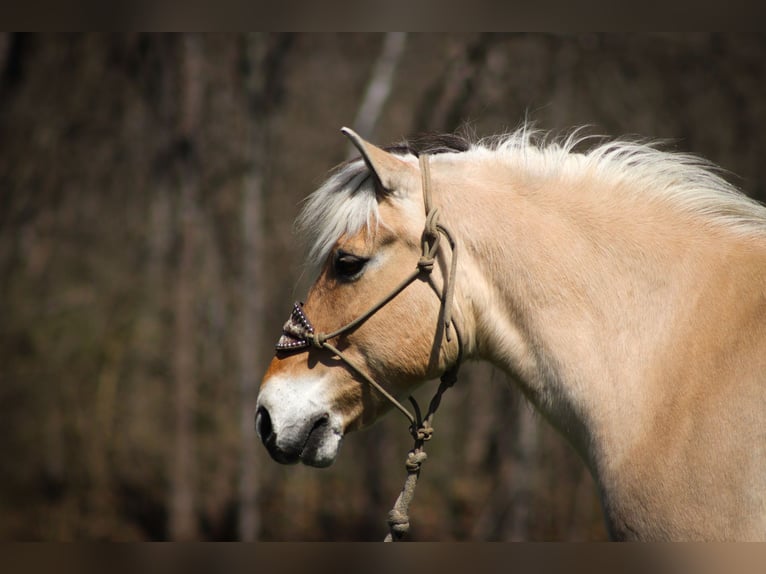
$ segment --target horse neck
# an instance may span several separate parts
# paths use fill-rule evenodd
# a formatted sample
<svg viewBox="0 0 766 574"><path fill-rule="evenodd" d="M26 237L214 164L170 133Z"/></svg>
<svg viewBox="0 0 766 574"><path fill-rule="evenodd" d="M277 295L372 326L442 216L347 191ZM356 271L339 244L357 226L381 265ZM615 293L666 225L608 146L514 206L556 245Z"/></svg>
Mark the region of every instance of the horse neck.
<svg viewBox="0 0 766 574"><path fill-rule="evenodd" d="M690 240L689 230L662 207L608 191L596 181L558 179L545 181L528 176L521 178L501 171L492 178L454 175L444 186L444 216L457 231L466 253L462 265L463 279L458 281L459 303L468 317L472 352L511 373L531 401L567 435L588 462L596 466L601 451L608 450L611 460L619 459L652 414L650 400L662 400L661 394L646 387L656 376L650 370L673 337L672 328L679 314L689 313L689 286L698 281L701 261L712 264L705 247ZM718 258L726 258L718 243ZM467 209L465 197L472 197Z"/></svg>

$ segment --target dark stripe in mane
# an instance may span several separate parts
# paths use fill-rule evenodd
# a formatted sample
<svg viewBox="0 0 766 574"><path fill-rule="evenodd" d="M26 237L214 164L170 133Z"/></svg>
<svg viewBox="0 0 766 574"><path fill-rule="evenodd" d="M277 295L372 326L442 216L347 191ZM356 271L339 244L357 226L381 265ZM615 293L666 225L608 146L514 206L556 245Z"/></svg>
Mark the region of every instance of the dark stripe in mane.
<svg viewBox="0 0 766 574"><path fill-rule="evenodd" d="M459 135L453 134L441 134L431 133L418 136L411 140L407 140L399 144L384 149L392 153L403 154L409 153L418 157L423 154L428 154L432 155L444 153L458 153L467 151L470 147L470 142L465 138Z"/></svg>
<svg viewBox="0 0 766 574"><path fill-rule="evenodd" d="M460 153L468 151L471 145L468 139L455 134L444 134L433 133L416 136L412 139L382 147L385 151L397 155L413 155L417 157L423 154L435 155L445 153ZM359 157L354 158L343 162L331 169L329 175L333 176L345 172L345 179L341 185L345 185L359 175L367 170L366 166L361 162Z"/></svg>

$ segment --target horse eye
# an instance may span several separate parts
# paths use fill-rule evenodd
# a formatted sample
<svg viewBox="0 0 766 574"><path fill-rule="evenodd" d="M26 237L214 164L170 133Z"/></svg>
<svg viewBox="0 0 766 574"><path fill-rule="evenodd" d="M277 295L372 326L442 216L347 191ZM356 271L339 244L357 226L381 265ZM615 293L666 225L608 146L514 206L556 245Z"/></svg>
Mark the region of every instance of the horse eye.
<svg viewBox="0 0 766 574"><path fill-rule="evenodd" d="M342 279L351 280L358 278L369 259L341 251L341 252L336 253L334 261L334 269L337 276Z"/></svg>

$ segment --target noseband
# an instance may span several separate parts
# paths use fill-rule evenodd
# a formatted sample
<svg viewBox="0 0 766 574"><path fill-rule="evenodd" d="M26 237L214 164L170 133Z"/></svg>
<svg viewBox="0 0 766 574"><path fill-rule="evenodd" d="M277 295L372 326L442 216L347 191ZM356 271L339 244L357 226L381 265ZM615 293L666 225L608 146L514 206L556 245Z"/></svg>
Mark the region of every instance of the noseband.
<svg viewBox="0 0 766 574"><path fill-rule="evenodd" d="M375 389L408 419L410 432L415 441L415 445L408 455L406 464L408 475L406 485L389 516L389 525L392 532L386 540L399 539L407 532L409 526L407 508L412 497L421 465L426 457L422 444L431 438L433 431L432 418L440 403L442 394L455 383L462 358L462 338L452 315L457 259L457 245L452 235L439 221L439 209L432 206L429 155L423 154L419 158L426 217L426 221L421 240L421 255L414 270L395 288L375 305L347 324L329 333L317 333L303 308L302 302L296 302L289 318L283 327L283 333L276 345L276 350L281 353L302 352L312 348L329 350L353 370L358 376ZM418 279L426 279L440 300L444 335L449 343L453 338L452 329L457 340L458 354L454 364L440 378L440 384L424 417L416 400L412 396L408 397L414 409L413 414L351 359L329 341L356 328L377 312ZM442 236L447 237L452 254L449 273L440 292L431 277ZM433 344L442 344L436 339Z"/></svg>

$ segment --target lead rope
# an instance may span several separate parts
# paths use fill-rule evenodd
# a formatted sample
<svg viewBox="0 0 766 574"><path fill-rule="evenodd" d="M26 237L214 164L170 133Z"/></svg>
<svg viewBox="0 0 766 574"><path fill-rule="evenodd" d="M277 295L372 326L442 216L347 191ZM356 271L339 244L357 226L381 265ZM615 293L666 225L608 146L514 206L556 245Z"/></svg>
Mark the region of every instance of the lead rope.
<svg viewBox="0 0 766 574"><path fill-rule="evenodd" d="M384 542L400 541L409 531L410 524L408 511L414 495L422 464L427 458L424 443L432 438L434 430L432 424L433 417L440 403L443 393L457 381L458 366L455 366L442 376L439 388L429 404L428 415L422 420L417 402L410 396L410 400L416 412L418 423L414 433L414 447L408 452L405 462L405 467L407 474L403 488L388 515L389 532L385 537Z"/></svg>
<svg viewBox="0 0 766 574"><path fill-rule="evenodd" d="M454 365L441 376L439 386L429 405L425 418L421 417L419 406L413 397L409 397L416 414L416 420L411 429L415 443L405 459L406 478L403 487L388 515L389 532L383 542L401 541L409 531L409 507L412 502L423 462L427 460L424 443L431 439L434 431L432 424L434 415L440 404L443 393L455 384L462 358L462 342L459 330L453 322L451 312L456 273L457 253L457 245L449 231L438 223L438 208L432 208L430 180L430 164L426 154L419 157L426 215L426 225L423 237L423 256L418 265L432 265L438 250L440 234L448 238L452 252L450 270L441 295L444 331L448 343L452 340L451 327L455 329L458 346L458 356ZM429 283L438 295L438 291L431 281ZM429 250L428 246L429 237L433 241Z"/></svg>

